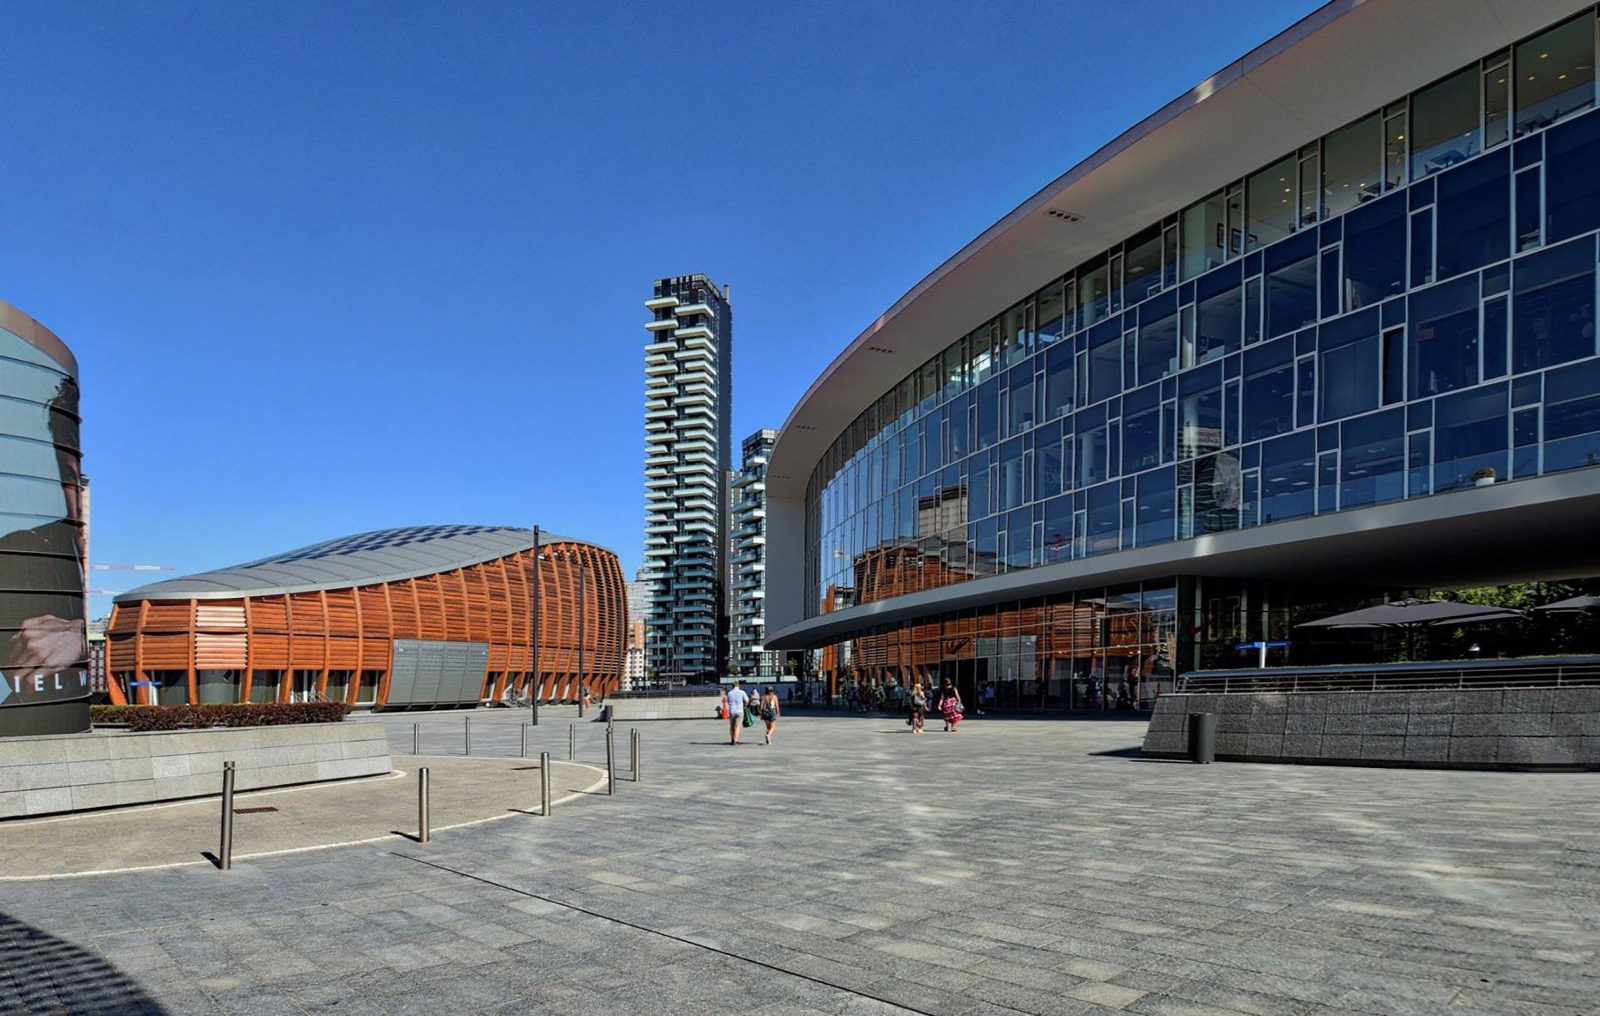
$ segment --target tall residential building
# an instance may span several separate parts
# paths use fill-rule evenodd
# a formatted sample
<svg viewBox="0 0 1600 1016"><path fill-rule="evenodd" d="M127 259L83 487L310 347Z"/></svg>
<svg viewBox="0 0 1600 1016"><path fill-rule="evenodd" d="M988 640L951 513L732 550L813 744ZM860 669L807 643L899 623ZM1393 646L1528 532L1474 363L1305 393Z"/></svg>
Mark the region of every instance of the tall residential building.
<svg viewBox="0 0 1600 1016"><path fill-rule="evenodd" d="M634 580L626 583L626 598L628 613L626 653L621 691L631 691L645 686L646 672L645 656L647 643L646 624L649 593L648 584L642 579L642 568L636 575Z"/></svg>
<svg viewBox="0 0 1600 1016"><path fill-rule="evenodd" d="M767 459L777 435L774 429L762 429L744 439L741 446L742 466L732 482L730 551L732 559L730 642L732 665L742 673L761 675L776 675L782 672L781 654L764 651L766 528L765 523Z"/></svg>
<svg viewBox="0 0 1600 1016"><path fill-rule="evenodd" d="M668 681L715 679L725 668L727 656L726 597L727 540L726 475L730 468L732 310L727 294L704 274L657 279L653 297L644 304L654 316L646 325L645 480L646 516L643 578L649 585L647 665L655 678Z"/></svg>

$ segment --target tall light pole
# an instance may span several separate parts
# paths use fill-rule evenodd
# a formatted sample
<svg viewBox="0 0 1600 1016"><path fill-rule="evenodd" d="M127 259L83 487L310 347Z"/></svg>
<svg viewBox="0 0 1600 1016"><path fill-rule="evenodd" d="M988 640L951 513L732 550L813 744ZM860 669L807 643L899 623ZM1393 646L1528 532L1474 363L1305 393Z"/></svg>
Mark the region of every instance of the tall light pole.
<svg viewBox="0 0 1600 1016"><path fill-rule="evenodd" d="M584 701L586 686L584 681L585 669L586 613L587 582L588 564L580 559L579 614L578 663L578 692L579 714L582 718L584 711Z"/></svg>
<svg viewBox="0 0 1600 1016"><path fill-rule="evenodd" d="M537 524L533 528L534 539L533 558L533 577L531 599L530 641L531 671L528 682L531 704L531 724L536 727L539 723L539 705L538 701L539 689L539 642L538 635L539 613L539 580L541 555L540 548L540 528Z"/></svg>

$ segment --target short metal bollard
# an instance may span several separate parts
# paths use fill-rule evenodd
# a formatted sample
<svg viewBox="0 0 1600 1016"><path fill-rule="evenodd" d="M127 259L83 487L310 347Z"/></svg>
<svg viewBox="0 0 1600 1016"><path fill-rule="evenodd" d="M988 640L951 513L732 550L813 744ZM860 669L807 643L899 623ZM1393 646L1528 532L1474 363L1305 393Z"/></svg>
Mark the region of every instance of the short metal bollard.
<svg viewBox="0 0 1600 1016"><path fill-rule="evenodd" d="M464 718L464 754L470 757L471 751L470 716Z"/></svg>
<svg viewBox="0 0 1600 1016"><path fill-rule="evenodd" d="M419 748L420 742L420 723L413 723L413 750L412 754L416 755L420 754Z"/></svg>
<svg viewBox="0 0 1600 1016"><path fill-rule="evenodd" d="M631 730L630 743L631 750L630 767L632 781L636 783L640 781L640 732L635 728Z"/></svg>
<svg viewBox="0 0 1600 1016"><path fill-rule="evenodd" d="M231 761L224 762L221 813L221 829L219 849L219 866L221 870L230 870L233 847L233 809L235 785L235 763Z"/></svg>
<svg viewBox="0 0 1600 1016"><path fill-rule="evenodd" d="M551 757L549 752L542 752L540 756L541 788L541 816L548 817L552 816L552 791L551 768Z"/></svg>
<svg viewBox="0 0 1600 1016"><path fill-rule="evenodd" d="M520 757L525 759L527 755L528 724L525 723L521 725L521 740Z"/></svg>
<svg viewBox="0 0 1600 1016"><path fill-rule="evenodd" d="M1188 747L1189 757L1192 762L1204 764L1213 763L1215 755L1216 729L1217 714L1209 713L1190 713L1188 717Z"/></svg>
<svg viewBox="0 0 1600 1016"><path fill-rule="evenodd" d="M575 761L575 755L576 725L569 725L569 761Z"/></svg>
<svg viewBox="0 0 1600 1016"><path fill-rule="evenodd" d="M421 767L418 771L418 825L419 829L418 842L427 843L430 839L429 767Z"/></svg>
<svg viewBox="0 0 1600 1016"><path fill-rule="evenodd" d="M615 795L615 766L614 731L608 726L606 733L606 762L607 784L607 795Z"/></svg>

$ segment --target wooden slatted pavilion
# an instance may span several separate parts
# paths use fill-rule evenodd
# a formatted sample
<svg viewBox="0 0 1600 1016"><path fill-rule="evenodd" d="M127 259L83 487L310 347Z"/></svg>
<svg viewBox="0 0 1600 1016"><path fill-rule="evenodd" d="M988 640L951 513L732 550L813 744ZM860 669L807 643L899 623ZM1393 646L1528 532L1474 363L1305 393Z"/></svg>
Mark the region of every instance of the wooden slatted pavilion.
<svg viewBox="0 0 1600 1016"><path fill-rule="evenodd" d="M539 569L539 697L545 701L571 701L585 688L600 697L617 689L622 675L627 624L624 576L615 553L582 540L541 532L536 555L533 531L517 527L419 526L346 536L239 566L156 583L117 596L107 634L111 698L118 703L282 702L317 699L392 708L457 705L529 695L534 569Z"/></svg>

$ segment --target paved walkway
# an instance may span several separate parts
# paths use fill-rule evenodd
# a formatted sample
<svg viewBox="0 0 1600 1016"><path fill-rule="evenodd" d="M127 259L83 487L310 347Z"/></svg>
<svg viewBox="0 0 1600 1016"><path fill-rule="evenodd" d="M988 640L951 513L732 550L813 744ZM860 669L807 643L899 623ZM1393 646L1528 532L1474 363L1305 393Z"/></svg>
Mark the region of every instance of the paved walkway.
<svg viewBox="0 0 1600 1016"><path fill-rule="evenodd" d="M1069 1014L1179 1016L1444 1013L1561 1016L1600 1011L1600 782L1596 776L1164 763L1133 758L1139 723L971 719L958 734L914 736L888 718L787 718L777 745L726 746L714 721L644 724L644 782L619 784L617 798L583 797L548 821L521 817L444 832L425 845L398 841L246 861L227 874L203 867L4 886L0 910L0 1012L312 1013L805 1014ZM520 737L518 718L474 718L474 746ZM459 731L460 717L426 717L430 738Z"/></svg>

